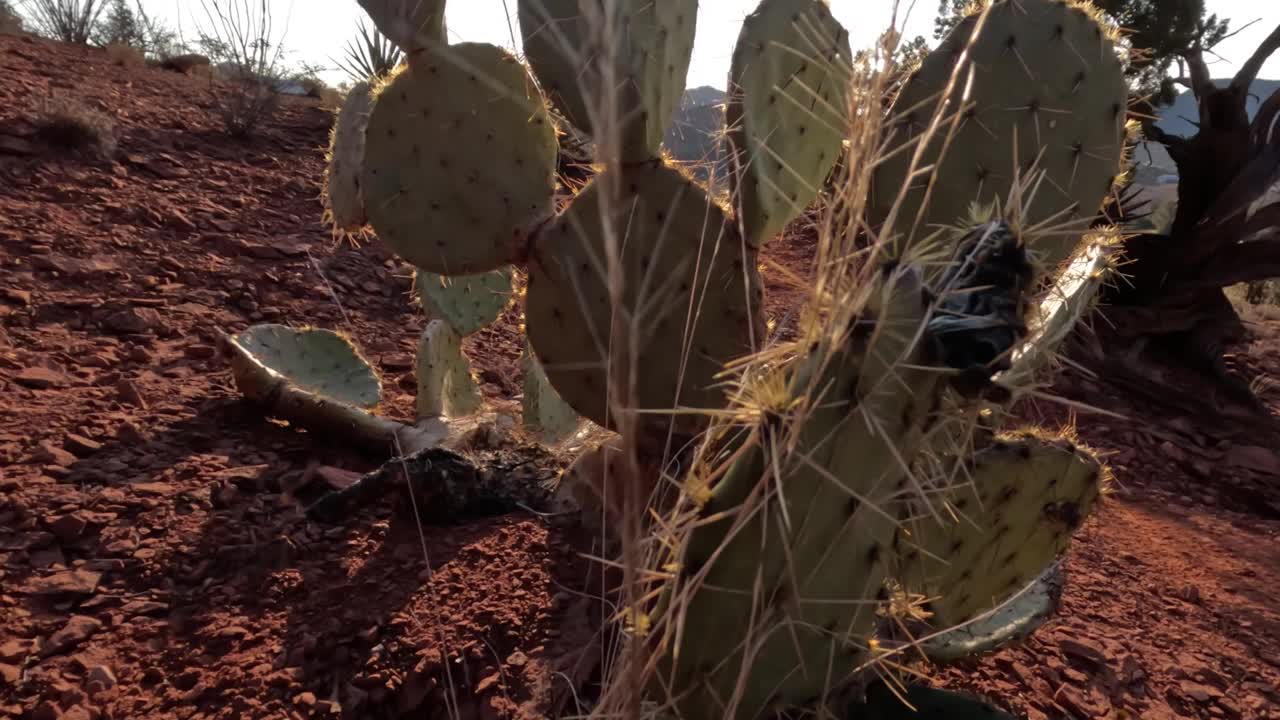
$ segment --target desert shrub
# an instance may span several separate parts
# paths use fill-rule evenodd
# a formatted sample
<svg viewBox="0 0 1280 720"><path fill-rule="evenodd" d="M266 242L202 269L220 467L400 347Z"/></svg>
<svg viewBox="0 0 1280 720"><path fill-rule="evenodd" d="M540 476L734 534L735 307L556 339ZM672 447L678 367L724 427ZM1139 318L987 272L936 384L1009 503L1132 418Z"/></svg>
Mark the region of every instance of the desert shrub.
<svg viewBox="0 0 1280 720"><path fill-rule="evenodd" d="M112 0L104 17L98 22L93 31L93 41L104 48L114 45L121 45L136 48L143 48L145 41L138 20L129 4L124 0Z"/></svg>
<svg viewBox="0 0 1280 720"><path fill-rule="evenodd" d="M359 37L351 39L346 46L346 58L334 61L351 77L353 84L387 76L401 61L403 56L403 52L374 26L371 30L362 19L358 25Z"/></svg>
<svg viewBox="0 0 1280 720"><path fill-rule="evenodd" d="M191 53L164 56L157 63L159 67L175 72L205 76L210 76L211 61L207 56Z"/></svg>
<svg viewBox="0 0 1280 720"><path fill-rule="evenodd" d="M54 96L46 99L36 119L37 136L47 144L67 150L92 151L104 158L113 157L117 146L117 141L114 121L107 115L86 105L83 101L76 98L61 96Z"/></svg>
<svg viewBox="0 0 1280 720"><path fill-rule="evenodd" d="M127 67L135 67L145 65L145 56L142 50L136 47L122 43L112 43L105 46L105 50L108 58L112 64Z"/></svg>
<svg viewBox="0 0 1280 720"><path fill-rule="evenodd" d="M96 26L92 41L101 46L124 45L140 50L144 57L159 60L184 52L173 31L147 13L139 0L135 0L134 5L130 6L127 0L112 0L106 14Z"/></svg>
<svg viewBox="0 0 1280 720"><path fill-rule="evenodd" d="M214 101L228 133L236 137L247 137L253 134L259 125L273 115L280 102L275 88L287 77L282 64L282 46L273 37L273 19L266 0L200 0L209 26L199 29L199 44L225 82L211 82L210 86Z"/></svg>
<svg viewBox="0 0 1280 720"><path fill-rule="evenodd" d="M28 5L30 17L39 32L48 37L65 42L79 44L87 44L94 35L100 17L107 4L101 0L30 0Z"/></svg>
<svg viewBox="0 0 1280 720"><path fill-rule="evenodd" d="M0 35L18 35L24 33L24 26L21 18L8 0L0 0Z"/></svg>

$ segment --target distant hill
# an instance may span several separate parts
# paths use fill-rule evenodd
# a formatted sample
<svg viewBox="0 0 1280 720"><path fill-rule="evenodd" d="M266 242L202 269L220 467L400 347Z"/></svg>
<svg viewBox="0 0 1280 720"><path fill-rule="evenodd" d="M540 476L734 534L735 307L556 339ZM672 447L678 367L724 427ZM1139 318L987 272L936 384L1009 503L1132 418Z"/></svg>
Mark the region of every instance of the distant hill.
<svg viewBox="0 0 1280 720"><path fill-rule="evenodd" d="M1161 109L1156 126L1173 135L1187 137L1196 134L1195 122L1199 114L1194 96L1190 89L1180 93L1172 104ZM1155 182L1158 176L1176 172L1176 167L1164 148L1157 143L1141 143L1135 158L1141 166L1151 166L1140 170L1140 181L1147 183ZM1258 79L1252 84L1246 108L1251 119L1255 115L1261 101L1280 89L1280 80L1270 80ZM1230 83L1230 77L1212 80L1220 88Z"/></svg>
<svg viewBox="0 0 1280 720"><path fill-rule="evenodd" d="M709 166L720 166L724 156L716 141L724 125L723 106L727 96L724 91L708 86L686 89L681 105L675 113L666 134L665 145L677 160L691 164L698 176L706 179ZM1170 181L1177 168L1164 148L1157 143L1141 143L1134 157L1139 164L1139 182L1148 186ZM1186 137L1196 133L1194 122L1198 113L1193 94L1188 90L1180 94L1172 104L1162 108L1157 125L1170 134ZM1251 86L1247 109L1251 119L1263 99L1280 89L1280 80L1258 79ZM1212 81L1220 87L1227 85L1231 79L1223 78Z"/></svg>

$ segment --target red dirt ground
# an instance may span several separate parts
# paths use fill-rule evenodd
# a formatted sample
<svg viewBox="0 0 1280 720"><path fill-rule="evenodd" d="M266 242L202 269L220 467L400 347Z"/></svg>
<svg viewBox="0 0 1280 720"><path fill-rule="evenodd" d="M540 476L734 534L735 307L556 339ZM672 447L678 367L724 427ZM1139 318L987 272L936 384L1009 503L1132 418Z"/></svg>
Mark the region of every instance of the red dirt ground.
<svg viewBox="0 0 1280 720"><path fill-rule="evenodd" d="M359 249L334 244L320 223L317 197L330 115L313 100L290 98L256 141L236 142L221 135L203 81L159 70L112 67L101 52L0 36L0 494L0 718L241 718L438 716L506 718L568 713L600 657L595 578L573 539L528 513L419 532L398 522L388 501L333 529L304 522L292 493L311 479L318 464L364 472L377 462L264 419L239 401L218 348L219 335L270 319L348 331L383 373L389 415L412 415L412 353L420 319L408 301L409 269L374 243ZM1280 718L1280 466L1272 429L1240 434L1151 406L1116 389L1069 375L1058 391L1127 417L1082 420L1082 437L1110 454L1120 488L1082 530L1067 562L1070 581L1062 613L1025 645L938 675L942 683L983 691L1033 718ZM115 117L121 153L115 163L56 151L30 138L25 118L51 93L70 94ZM519 333L506 321L467 340L491 399L501 404L519 393ZM1280 321L1262 319L1236 359L1257 375L1280 378ZM790 268L803 264L805 249L792 240L771 251ZM770 305L776 316L796 295L774 294ZM1280 411L1280 395L1263 386L1263 398ZM1044 406L1052 422L1062 421L1062 410Z"/></svg>

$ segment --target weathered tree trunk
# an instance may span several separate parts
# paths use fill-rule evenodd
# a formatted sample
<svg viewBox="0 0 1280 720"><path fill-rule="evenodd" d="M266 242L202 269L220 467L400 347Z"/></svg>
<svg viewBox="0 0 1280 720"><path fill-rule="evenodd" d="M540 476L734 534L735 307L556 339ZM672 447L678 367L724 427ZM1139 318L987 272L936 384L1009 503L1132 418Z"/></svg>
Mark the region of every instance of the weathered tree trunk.
<svg viewBox="0 0 1280 720"><path fill-rule="evenodd" d="M1222 364L1222 347L1243 329L1223 289L1236 283L1280 277L1280 203L1269 193L1280 179L1280 91L1263 101L1251 123L1246 112L1249 89L1262 65L1280 46L1280 30L1278 26L1225 87L1214 86L1200 50L1185 57L1190 75L1177 80L1192 89L1199 107L1198 133L1190 138L1172 137L1149 122L1144 131L1148 139L1164 144L1178 168L1178 207L1169 233L1137 235L1126 242L1125 279L1107 293L1105 313L1110 343L1161 342L1183 349L1184 359L1227 380Z"/></svg>

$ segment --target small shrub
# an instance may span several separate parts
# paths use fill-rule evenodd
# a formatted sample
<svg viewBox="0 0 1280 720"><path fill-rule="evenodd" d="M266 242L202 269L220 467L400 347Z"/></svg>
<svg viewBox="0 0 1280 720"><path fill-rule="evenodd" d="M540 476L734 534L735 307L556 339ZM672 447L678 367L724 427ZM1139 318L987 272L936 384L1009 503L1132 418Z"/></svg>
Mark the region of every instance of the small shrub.
<svg viewBox="0 0 1280 720"><path fill-rule="evenodd" d="M112 0L109 9L94 29L93 37L94 43L104 47L109 47L113 45L123 45L129 47L140 48L145 45L145 40L137 18L132 9L125 0Z"/></svg>
<svg viewBox="0 0 1280 720"><path fill-rule="evenodd" d="M126 0L112 0L110 8L95 28L94 43L107 48L113 45L124 45L135 48L142 53L144 59L160 60L184 52L174 33L160 22L148 15L139 0L131 7Z"/></svg>
<svg viewBox="0 0 1280 720"><path fill-rule="evenodd" d="M276 88L286 77L281 61L283 52L278 42L273 39L272 16L264 0L200 0L210 27L199 31L199 45L226 81L209 83L214 101L228 133L236 137L250 137L261 123L273 115L279 104Z"/></svg>
<svg viewBox="0 0 1280 720"><path fill-rule="evenodd" d="M403 52L374 26L371 30L362 19L358 25L359 37L349 41L346 48L346 58L336 61L340 68L345 71L354 83L363 82L387 76L403 59Z"/></svg>
<svg viewBox="0 0 1280 720"><path fill-rule="evenodd" d="M117 143L114 121L107 115L89 107L80 99L56 96L47 99L36 120L37 135L43 142L58 148L77 151L92 150L105 159L115 155Z"/></svg>
<svg viewBox="0 0 1280 720"><path fill-rule="evenodd" d="M107 5L100 0L29 0L30 16L39 31L46 36L63 42L86 45L94 34L101 14Z"/></svg>
<svg viewBox="0 0 1280 720"><path fill-rule="evenodd" d="M210 76L211 61L207 56L191 53L186 53L163 57L158 63L161 68L185 74L191 74L203 76Z"/></svg>
<svg viewBox="0 0 1280 720"><path fill-rule="evenodd" d="M125 67L136 67L145 65L145 56L142 50L133 46L121 43L110 43L105 48L108 59L112 64Z"/></svg>

